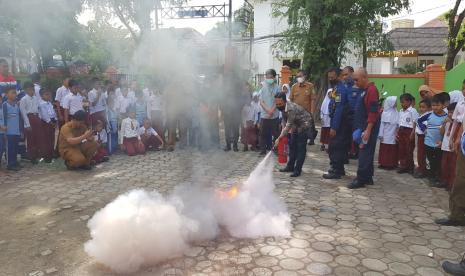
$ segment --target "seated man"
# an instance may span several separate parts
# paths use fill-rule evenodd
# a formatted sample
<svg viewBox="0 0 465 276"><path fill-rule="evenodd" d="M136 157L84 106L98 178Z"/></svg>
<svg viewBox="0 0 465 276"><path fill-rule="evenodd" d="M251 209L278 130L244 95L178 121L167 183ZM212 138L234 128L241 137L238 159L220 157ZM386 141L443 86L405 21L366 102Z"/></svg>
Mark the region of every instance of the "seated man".
<svg viewBox="0 0 465 276"><path fill-rule="evenodd" d="M58 142L58 146L60 155L68 169L80 169L91 170L91 161L97 150L98 146L97 142L94 141L93 132L92 130L87 129L85 122L86 118L86 113L80 109L73 116L72 120L63 125L60 131Z"/></svg>

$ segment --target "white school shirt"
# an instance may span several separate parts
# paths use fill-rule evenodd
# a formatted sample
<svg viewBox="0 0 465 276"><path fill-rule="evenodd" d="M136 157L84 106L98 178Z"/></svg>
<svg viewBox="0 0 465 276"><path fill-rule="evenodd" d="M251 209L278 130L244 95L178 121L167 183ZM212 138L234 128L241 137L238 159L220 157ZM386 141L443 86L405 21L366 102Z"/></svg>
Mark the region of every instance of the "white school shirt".
<svg viewBox="0 0 465 276"><path fill-rule="evenodd" d="M54 100L59 102L61 107L62 107L62 105L64 97L70 94L71 94L70 90L64 86L61 86L61 87L57 89L55 98L56 99Z"/></svg>
<svg viewBox="0 0 465 276"><path fill-rule="evenodd" d="M126 98L122 95L121 95L117 98L115 105L116 109L118 113L126 113L129 106L133 105L135 102L133 98L129 97L129 94Z"/></svg>
<svg viewBox="0 0 465 276"><path fill-rule="evenodd" d="M103 144L107 143L108 139L107 137L107 133L105 129L102 129L102 131L98 132L94 136L95 141L98 141Z"/></svg>
<svg viewBox="0 0 465 276"><path fill-rule="evenodd" d="M254 123L257 124L259 123L259 114L261 111L261 107L259 102L252 101L251 104L254 110L255 117L254 119Z"/></svg>
<svg viewBox="0 0 465 276"><path fill-rule="evenodd" d="M57 120L57 117L54 109L52 103L47 101L41 100L39 104L39 118L43 121L47 123L49 123L53 120L51 119Z"/></svg>
<svg viewBox="0 0 465 276"><path fill-rule="evenodd" d="M381 122L379 133L379 138L383 138L382 139L381 143L393 145L396 144L396 136L398 127L398 123Z"/></svg>
<svg viewBox="0 0 465 276"><path fill-rule="evenodd" d="M35 96L39 99L41 98L40 94L40 90L41 88L40 84L34 83L34 88Z"/></svg>
<svg viewBox="0 0 465 276"><path fill-rule="evenodd" d="M147 91L146 95L148 110L151 111L163 111L163 98L161 94L156 94L151 91Z"/></svg>
<svg viewBox="0 0 465 276"><path fill-rule="evenodd" d="M135 119L131 119L130 117L126 117L128 118L123 119L121 125L121 131L119 137L119 141L121 145L123 142L123 138L131 138L136 137L140 140L141 139L138 130L139 132L139 124L137 120Z"/></svg>
<svg viewBox="0 0 465 276"><path fill-rule="evenodd" d="M445 131L442 142L441 149L443 151L451 152L450 147L449 149L450 135L448 135L449 130L452 125L452 124L448 122L445 126Z"/></svg>
<svg viewBox="0 0 465 276"><path fill-rule="evenodd" d="M401 109L399 112L399 127L402 127L413 128L414 124L417 120L419 116L419 115L415 108L411 107L409 107L409 108L405 110Z"/></svg>
<svg viewBox="0 0 465 276"><path fill-rule="evenodd" d="M38 109L38 103L39 105L38 99L35 95L33 96L32 97L26 94L19 102L19 106L23 120L25 129L30 127L30 123L27 115L32 113L34 114L38 114L39 110Z"/></svg>
<svg viewBox="0 0 465 276"><path fill-rule="evenodd" d="M83 102L84 98L79 94L74 94L70 93L70 94L64 97L62 106L64 109L68 109L70 115L74 115L77 111L82 110L84 110L83 106Z"/></svg>
<svg viewBox="0 0 465 276"><path fill-rule="evenodd" d="M458 102L455 109L453 114L452 117L453 120L459 123L463 121L465 113L465 100L461 100L463 101Z"/></svg>
<svg viewBox="0 0 465 276"><path fill-rule="evenodd" d="M331 121L329 109L329 105L331 100L329 95L332 91L332 88L331 88L327 90L325 97L323 101L320 109L320 113L321 123L322 127L330 127L330 121Z"/></svg>
<svg viewBox="0 0 465 276"><path fill-rule="evenodd" d="M255 115L254 108L250 105L244 105L243 109L242 107L241 115L242 123L244 127L246 126L246 122L249 121L255 122Z"/></svg>
<svg viewBox="0 0 465 276"><path fill-rule="evenodd" d="M151 136L157 136L158 134L153 127L150 127L147 131L150 137ZM138 134L141 136L145 134L146 132L146 130L144 126L143 126L139 128Z"/></svg>
<svg viewBox="0 0 465 276"><path fill-rule="evenodd" d="M105 111L106 109L107 92L101 92L101 94L97 102L97 99L98 91L94 89L92 89L88 94L88 99L90 103L89 108L90 114L93 114L98 112ZM95 105L92 103L96 101Z"/></svg>

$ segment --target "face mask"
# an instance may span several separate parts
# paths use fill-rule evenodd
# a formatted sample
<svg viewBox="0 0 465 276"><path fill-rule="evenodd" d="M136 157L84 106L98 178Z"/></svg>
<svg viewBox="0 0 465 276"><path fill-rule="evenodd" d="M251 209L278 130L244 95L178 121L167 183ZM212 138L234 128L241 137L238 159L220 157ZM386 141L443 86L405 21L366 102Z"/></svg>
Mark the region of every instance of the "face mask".
<svg viewBox="0 0 465 276"><path fill-rule="evenodd" d="M276 106L276 108L280 111L284 111L285 109L285 105L281 106Z"/></svg>
<svg viewBox="0 0 465 276"><path fill-rule="evenodd" d="M275 84L274 83L274 79L266 79L265 82L269 85Z"/></svg>
<svg viewBox="0 0 465 276"><path fill-rule="evenodd" d="M302 83L306 80L302 77L298 77L297 80L298 83Z"/></svg>

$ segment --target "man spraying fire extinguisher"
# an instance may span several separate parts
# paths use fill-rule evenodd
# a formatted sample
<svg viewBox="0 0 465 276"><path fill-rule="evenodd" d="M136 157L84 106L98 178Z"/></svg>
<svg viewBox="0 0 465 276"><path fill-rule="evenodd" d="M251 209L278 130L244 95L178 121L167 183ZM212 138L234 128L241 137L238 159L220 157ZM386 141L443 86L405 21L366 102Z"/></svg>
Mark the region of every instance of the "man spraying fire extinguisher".
<svg viewBox="0 0 465 276"><path fill-rule="evenodd" d="M301 175L302 168L306 155L306 148L309 130L314 127L314 122L311 114L302 107L294 103L287 101L285 93L281 92L275 96L275 102L276 108L285 114L284 118L287 118L285 126L280 135L276 140L274 146L277 147L282 139L287 136L290 129L293 129L291 138L292 142L289 147L289 159L285 168L279 171L284 172L292 172L291 177L297 177Z"/></svg>

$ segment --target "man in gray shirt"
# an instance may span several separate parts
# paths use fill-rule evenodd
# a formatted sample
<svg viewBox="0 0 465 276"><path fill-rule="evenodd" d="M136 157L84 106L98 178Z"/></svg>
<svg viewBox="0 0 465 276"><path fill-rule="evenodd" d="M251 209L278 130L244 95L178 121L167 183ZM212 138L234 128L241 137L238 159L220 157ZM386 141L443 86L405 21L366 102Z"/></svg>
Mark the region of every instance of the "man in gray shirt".
<svg viewBox="0 0 465 276"><path fill-rule="evenodd" d="M313 116L305 109L301 106L291 102L288 102L286 98L286 94L281 92L275 96L275 104L277 109L284 113L282 117L286 118L286 124L280 135L275 142L275 148L279 143L280 139L288 134L289 130L292 130L291 144L289 146L289 159L286 167L279 171L284 172L293 172L290 177L296 177L300 176L302 168L306 155L306 148L309 130L314 126Z"/></svg>

